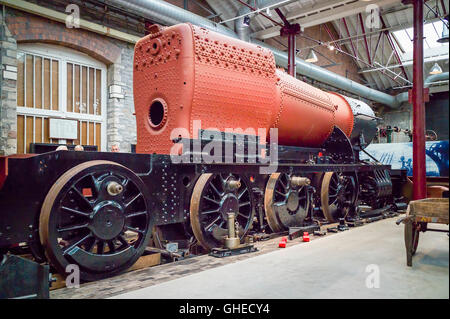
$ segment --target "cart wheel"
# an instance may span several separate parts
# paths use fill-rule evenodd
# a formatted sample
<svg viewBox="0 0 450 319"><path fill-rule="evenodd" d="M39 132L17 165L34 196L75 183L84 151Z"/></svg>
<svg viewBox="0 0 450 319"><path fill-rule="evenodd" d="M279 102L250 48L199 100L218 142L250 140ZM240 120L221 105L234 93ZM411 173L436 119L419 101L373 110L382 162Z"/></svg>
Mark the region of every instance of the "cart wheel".
<svg viewBox="0 0 450 319"><path fill-rule="evenodd" d="M419 238L419 232L420 230L417 223L411 221L407 221L405 224L405 244L407 256L407 266L411 267L412 265L412 257L416 252L418 244Z"/></svg>

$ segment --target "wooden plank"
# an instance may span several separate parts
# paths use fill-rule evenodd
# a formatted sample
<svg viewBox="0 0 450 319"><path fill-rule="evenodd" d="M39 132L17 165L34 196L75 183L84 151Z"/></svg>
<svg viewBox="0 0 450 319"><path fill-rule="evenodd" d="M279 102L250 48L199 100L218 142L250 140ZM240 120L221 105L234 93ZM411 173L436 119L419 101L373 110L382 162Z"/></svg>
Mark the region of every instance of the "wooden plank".
<svg viewBox="0 0 450 319"><path fill-rule="evenodd" d="M162 254L153 252L149 254L144 256L141 256L136 263L127 270L127 272L150 267L158 265L160 265L161 261L161 255Z"/></svg>
<svg viewBox="0 0 450 319"><path fill-rule="evenodd" d="M32 55L27 54L26 57L26 103L26 107L33 107L33 59Z"/></svg>
<svg viewBox="0 0 450 319"><path fill-rule="evenodd" d="M52 97L52 109L55 110L59 110L59 61L56 60L52 60L52 93L51 91Z"/></svg>
<svg viewBox="0 0 450 319"><path fill-rule="evenodd" d="M101 115L101 78L101 74L102 74L100 69L97 69L96 72L96 95L97 111L97 115Z"/></svg>
<svg viewBox="0 0 450 319"><path fill-rule="evenodd" d="M95 143L97 147L97 150L100 151L101 151L101 124L99 123L94 124L96 125L96 143Z"/></svg>
<svg viewBox="0 0 450 319"><path fill-rule="evenodd" d="M17 63L17 70L18 68L17 75L17 106L25 106L24 103L24 59L25 57L23 53L18 52L17 55L18 58Z"/></svg>
<svg viewBox="0 0 450 319"><path fill-rule="evenodd" d="M73 64L71 63L67 63L67 111L69 112L73 112Z"/></svg>
<svg viewBox="0 0 450 319"><path fill-rule="evenodd" d="M37 108L41 109L42 107L42 57L35 57L35 108Z"/></svg>
<svg viewBox="0 0 450 319"><path fill-rule="evenodd" d="M81 127L82 134L80 135L82 135L81 144L83 145L87 145L87 122L82 122Z"/></svg>
<svg viewBox="0 0 450 319"><path fill-rule="evenodd" d="M52 279L54 279L55 280L51 283L51 287L49 289L50 291L62 288L65 288L66 286L65 278L59 274L52 274Z"/></svg>
<svg viewBox="0 0 450 319"><path fill-rule="evenodd" d="M94 131L95 127L94 124L96 123L90 122L89 125L89 141L88 145L95 145L94 135Z"/></svg>
<svg viewBox="0 0 450 319"><path fill-rule="evenodd" d="M45 118L44 121L44 143L49 143L52 141L50 141L49 124L49 118Z"/></svg>
<svg viewBox="0 0 450 319"><path fill-rule="evenodd" d="M74 112L79 113L80 111L80 67L79 65L75 65L75 101Z"/></svg>
<svg viewBox="0 0 450 319"><path fill-rule="evenodd" d="M42 121L43 121L42 117L36 117L35 122L35 143L42 143L42 132L43 134L42 127Z"/></svg>
<svg viewBox="0 0 450 319"><path fill-rule="evenodd" d="M50 88L50 60L48 59L44 59L44 84L43 82L44 88L44 109L50 109L50 93L51 95Z"/></svg>
<svg viewBox="0 0 450 319"><path fill-rule="evenodd" d="M24 126L25 128L24 121L24 116L22 115L18 115L17 118L17 153L19 154L23 154L24 152L24 145L25 141L24 134Z"/></svg>
<svg viewBox="0 0 450 319"><path fill-rule="evenodd" d="M26 152L29 153L30 153L30 143L33 143L33 135L34 131L33 118L32 116L27 116L26 121L26 141L25 139L26 145Z"/></svg>

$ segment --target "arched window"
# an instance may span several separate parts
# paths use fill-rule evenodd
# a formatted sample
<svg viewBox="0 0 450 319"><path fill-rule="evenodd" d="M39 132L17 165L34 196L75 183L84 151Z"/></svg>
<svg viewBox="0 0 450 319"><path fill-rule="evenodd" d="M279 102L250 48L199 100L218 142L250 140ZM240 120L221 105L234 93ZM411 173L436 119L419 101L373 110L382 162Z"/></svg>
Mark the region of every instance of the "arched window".
<svg viewBox="0 0 450 319"><path fill-rule="evenodd" d="M45 44L33 44L25 43L18 45L17 110L17 153L30 153L32 149L32 143L75 144L96 145L98 150L106 150L106 65L82 53L68 48Z"/></svg>

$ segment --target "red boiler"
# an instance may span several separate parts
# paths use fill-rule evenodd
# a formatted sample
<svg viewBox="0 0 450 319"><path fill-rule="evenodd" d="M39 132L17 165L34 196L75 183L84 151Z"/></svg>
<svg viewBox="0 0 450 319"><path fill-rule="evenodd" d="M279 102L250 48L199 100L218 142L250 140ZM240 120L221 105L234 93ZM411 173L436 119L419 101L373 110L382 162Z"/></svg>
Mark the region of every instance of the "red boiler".
<svg viewBox="0 0 450 319"><path fill-rule="evenodd" d="M169 154L173 144L172 139L180 136L194 138L198 137L198 124L194 121L201 120L201 129L225 131L227 129L252 129L258 134L259 127L267 130L266 141L269 136L269 128L278 128L278 141L280 145L305 146L321 146L336 125L350 138L354 123L354 114L346 98L336 93L328 93L294 78L276 67L274 56L269 50L253 44L229 37L189 24L180 24L165 28L155 25L150 28L151 33L136 43L134 61L134 96L137 125L137 153L148 153Z"/></svg>

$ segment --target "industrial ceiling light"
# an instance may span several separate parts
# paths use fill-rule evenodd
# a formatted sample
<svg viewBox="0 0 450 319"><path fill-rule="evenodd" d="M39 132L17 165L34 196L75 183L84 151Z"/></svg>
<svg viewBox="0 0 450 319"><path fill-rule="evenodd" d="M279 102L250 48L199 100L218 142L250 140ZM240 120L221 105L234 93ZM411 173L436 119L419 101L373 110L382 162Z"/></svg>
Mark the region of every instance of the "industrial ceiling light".
<svg viewBox="0 0 450 319"><path fill-rule="evenodd" d="M332 51L336 48L332 45L329 45L328 48L331 52Z"/></svg>
<svg viewBox="0 0 450 319"><path fill-rule="evenodd" d="M442 29L443 27L441 39L440 37L436 42L443 43L449 42L449 29L444 22L443 24L442 22ZM449 16L448 14L445 18L445 20L449 21Z"/></svg>
<svg viewBox="0 0 450 319"><path fill-rule="evenodd" d="M316 63L318 60L317 56L314 51L315 50L311 49L305 61L311 63Z"/></svg>
<svg viewBox="0 0 450 319"><path fill-rule="evenodd" d="M437 62L436 62L431 69L429 73L430 74L434 75L435 74L439 74L443 72L442 69Z"/></svg>

